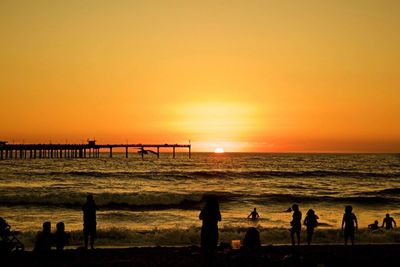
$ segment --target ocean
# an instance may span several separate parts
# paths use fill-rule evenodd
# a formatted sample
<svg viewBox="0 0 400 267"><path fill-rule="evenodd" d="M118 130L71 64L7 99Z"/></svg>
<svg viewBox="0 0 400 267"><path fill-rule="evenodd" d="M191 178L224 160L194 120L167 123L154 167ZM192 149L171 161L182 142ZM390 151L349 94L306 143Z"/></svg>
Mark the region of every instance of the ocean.
<svg viewBox="0 0 400 267"><path fill-rule="evenodd" d="M298 203L304 217L308 209L313 208L319 217L320 229L335 231L340 228L345 205L352 205L359 222L360 228L364 228L378 218L380 225L385 214L389 213L400 222L400 154L284 154L262 153L193 153L191 160L183 153L172 159L171 154L161 154L160 160L149 154L142 160L139 155L132 155L127 160L122 153L116 153L113 159L102 153L101 158L79 159L20 159L0 161L0 215L16 230L28 233L39 231L44 221L51 221L54 225L60 221L65 222L66 230L79 234L82 228L82 206L88 193L93 194L99 209L97 215L99 234L107 237L120 235L119 239L133 238L135 245L180 244L195 244L198 240L198 231L201 223L198 216L206 195L213 194L219 197L222 220L219 226L226 239L233 237L231 233L255 226L261 229L274 229L285 237L292 214L284 211L294 203ZM256 222L245 219L255 206L262 218Z"/></svg>

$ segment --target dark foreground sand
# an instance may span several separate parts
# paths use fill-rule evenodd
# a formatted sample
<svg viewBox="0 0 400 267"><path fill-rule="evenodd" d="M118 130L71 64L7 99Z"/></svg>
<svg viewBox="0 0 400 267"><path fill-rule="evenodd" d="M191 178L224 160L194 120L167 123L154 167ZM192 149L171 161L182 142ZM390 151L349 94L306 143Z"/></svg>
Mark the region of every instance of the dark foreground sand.
<svg viewBox="0 0 400 267"><path fill-rule="evenodd" d="M125 266L188 266L192 267L201 266L316 266L320 267L327 266L400 266L400 245L357 245L353 247L340 245L314 245L309 247L302 246L296 250L294 257L291 246L271 246L263 247L260 253L253 255L238 250L232 251L218 252L212 264L205 260L198 247L182 247L178 248L164 247L149 248L99 249L85 251L80 249L72 250L66 250L62 252L53 251L43 256L30 251L15 253L7 256L3 255L0 266L55 266L59 267L68 266L110 266L114 267Z"/></svg>

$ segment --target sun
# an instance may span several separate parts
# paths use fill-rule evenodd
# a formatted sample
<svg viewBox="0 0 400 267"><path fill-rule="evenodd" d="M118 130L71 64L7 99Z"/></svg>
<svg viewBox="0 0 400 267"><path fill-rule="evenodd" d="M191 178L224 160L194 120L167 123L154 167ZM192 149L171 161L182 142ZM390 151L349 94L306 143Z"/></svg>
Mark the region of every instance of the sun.
<svg viewBox="0 0 400 267"><path fill-rule="evenodd" d="M219 147L215 149L214 152L215 153L224 153L224 149L220 147Z"/></svg>

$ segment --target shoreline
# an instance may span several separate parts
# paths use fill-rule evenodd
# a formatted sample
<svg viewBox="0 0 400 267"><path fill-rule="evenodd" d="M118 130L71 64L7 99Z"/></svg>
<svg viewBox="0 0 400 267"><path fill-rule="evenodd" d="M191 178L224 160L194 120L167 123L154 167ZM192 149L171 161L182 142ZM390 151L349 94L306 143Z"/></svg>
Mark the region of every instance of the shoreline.
<svg viewBox="0 0 400 267"><path fill-rule="evenodd" d="M400 249L400 244L357 244L353 246L335 245L316 245L295 247L295 251L291 245L273 245L263 246L258 253L246 253L243 249L239 250L220 251L216 253L214 260L215 266L322 266L397 266ZM11 266L56 266L60 267L67 266L182 266L206 266L199 246L168 247L156 247L98 248L93 250L75 249L68 249L60 252L53 250L45 254L39 254L31 251L27 251L11 253L7 259Z"/></svg>
<svg viewBox="0 0 400 267"><path fill-rule="evenodd" d="M198 246L200 243L200 228L195 227L187 229L177 229L163 230L157 229L150 231L138 231L122 228L98 229L95 244L96 247L121 247L125 248L130 247L175 247ZM400 228L396 228L392 230L387 230L381 229L374 231L363 228L356 231L355 240L355 244L400 244ZM290 244L290 231L286 228L257 228L260 232L261 243L264 245L282 246ZM313 238L312 244L319 245L339 245L344 243L343 235L343 231L339 229L316 229ZM222 243L229 243L233 240L243 240L243 239L248 228L233 228L225 229L219 229L219 241ZM31 231L29 232L20 232L17 236L27 249L32 249L37 232ZM83 246L83 233L81 229L74 231L66 231L72 235L68 247L75 248ZM306 244L306 234L303 228L301 236L301 243Z"/></svg>

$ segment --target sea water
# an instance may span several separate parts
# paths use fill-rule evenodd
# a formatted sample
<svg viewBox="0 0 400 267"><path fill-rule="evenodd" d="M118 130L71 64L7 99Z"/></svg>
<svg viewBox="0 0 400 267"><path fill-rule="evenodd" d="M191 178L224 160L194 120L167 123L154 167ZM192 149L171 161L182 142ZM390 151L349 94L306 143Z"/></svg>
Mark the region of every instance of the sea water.
<svg viewBox="0 0 400 267"><path fill-rule="evenodd" d="M218 195L222 217L219 230L228 232L253 226L263 229L274 229L285 236L291 219L291 212L284 212L294 203L299 204L304 217L308 209L313 208L319 217L320 229L331 231L340 228L345 205L352 205L361 229L378 218L380 225L385 214L389 213L400 222L400 154L281 154L259 153L193 153L191 160L184 152L173 159L170 154L164 154L158 159L153 155L145 155L143 160L135 153L126 158L124 152L109 158L105 152L100 158L80 159L17 159L0 161L0 215L16 230L27 232L40 231L43 221L64 222L67 230L79 232L82 228L82 206L88 194L93 194L98 207L97 218L99 232L113 232L116 236L118 231L137 240L136 245L149 244L144 234L151 235L154 240L179 238L179 243L196 243L198 231L201 224L198 215L207 194ZM255 206L260 215L261 219L254 223L246 218Z"/></svg>

